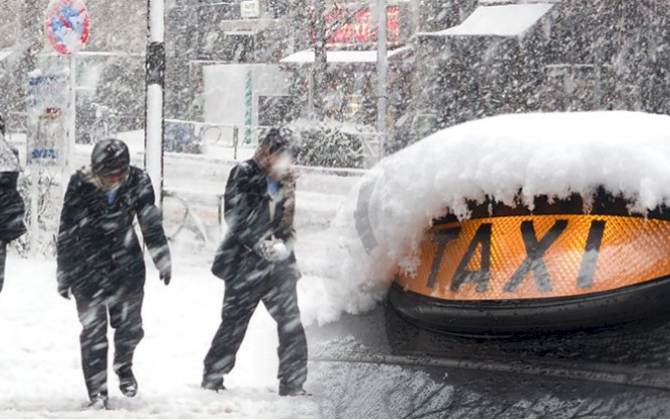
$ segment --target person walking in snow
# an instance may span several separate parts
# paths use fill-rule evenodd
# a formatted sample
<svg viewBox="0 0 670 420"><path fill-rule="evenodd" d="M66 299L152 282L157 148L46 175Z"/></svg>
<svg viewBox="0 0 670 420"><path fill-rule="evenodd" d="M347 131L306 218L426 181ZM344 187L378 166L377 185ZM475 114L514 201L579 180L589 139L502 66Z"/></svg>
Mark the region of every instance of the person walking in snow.
<svg viewBox="0 0 670 420"><path fill-rule="evenodd" d="M293 157L290 134L283 130L273 129L262 139L253 159L240 163L231 170L224 195L224 213L228 231L217 252L212 269L213 274L226 281L221 322L204 361L202 388L217 391L224 390L223 376L233 370L236 355L255 309L261 300L278 325L279 341L279 395L284 396L297 396L306 394L303 388L307 375L307 343L298 305L296 285L300 277L293 248L296 240L294 224L296 177L291 165Z"/></svg>
<svg viewBox="0 0 670 420"><path fill-rule="evenodd" d="M113 368L120 381L120 390L126 397L134 397L139 389L132 370L134 350L144 336L141 313L144 295L145 269L143 253L132 222L137 218L146 245L165 285L171 281L171 259L159 209L155 205L155 195L148 173L130 165L130 154L126 144L116 139L107 139L96 144L92 153L90 166L75 173L69 181L62 210L57 245L58 293L66 299L74 296L80 321L83 327L80 339L83 371L92 409L106 409L108 400L107 377L107 357L108 351L107 330L108 320L115 331L114 340L115 348Z"/></svg>
<svg viewBox="0 0 670 420"><path fill-rule="evenodd" d="M16 239L26 233L26 229L24 221L25 207L23 199L19 193L17 187L20 170L20 165L18 153L5 139L5 125L2 116L0 116L0 293L4 286L7 247L8 243Z"/></svg>

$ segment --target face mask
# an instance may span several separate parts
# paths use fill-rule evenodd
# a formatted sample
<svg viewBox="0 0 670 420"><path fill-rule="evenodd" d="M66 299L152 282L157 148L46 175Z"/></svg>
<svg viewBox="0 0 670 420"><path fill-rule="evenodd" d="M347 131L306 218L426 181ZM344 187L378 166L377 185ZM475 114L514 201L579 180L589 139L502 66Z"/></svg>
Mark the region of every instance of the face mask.
<svg viewBox="0 0 670 420"><path fill-rule="evenodd" d="M109 176L99 176L101 182L105 189L110 190L114 190L119 188L127 178L127 172L119 175Z"/></svg>

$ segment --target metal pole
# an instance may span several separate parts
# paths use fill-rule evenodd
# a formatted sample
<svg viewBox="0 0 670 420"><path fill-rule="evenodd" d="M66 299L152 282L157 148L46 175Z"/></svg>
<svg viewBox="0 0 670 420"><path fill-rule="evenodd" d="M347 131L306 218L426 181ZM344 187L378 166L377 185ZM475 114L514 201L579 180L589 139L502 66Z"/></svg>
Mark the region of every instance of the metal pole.
<svg viewBox="0 0 670 420"><path fill-rule="evenodd" d="M65 141L64 150L65 161L61 172L63 188L61 190L62 195L64 196L69 179L74 169L74 160L76 137L76 57L74 54L69 57L70 70L69 68L70 88L70 107L68 115L67 128L67 136Z"/></svg>
<svg viewBox="0 0 670 420"><path fill-rule="evenodd" d="M237 153L239 141L239 129L236 125L233 128L233 140L234 156L234 160L237 160Z"/></svg>
<svg viewBox="0 0 670 420"><path fill-rule="evenodd" d="M245 105L245 123L244 140L244 144L250 144L252 140L252 134L253 112L253 76L251 68L249 67L246 74L245 87L245 97L244 101Z"/></svg>
<svg viewBox="0 0 670 420"><path fill-rule="evenodd" d="M31 214L30 221L30 257L36 257L40 240L39 217L39 193L40 195L39 186L40 167L36 164L31 167L31 187L30 198L31 196L30 205Z"/></svg>
<svg viewBox="0 0 670 420"><path fill-rule="evenodd" d="M320 117L324 115L324 103L323 98L326 93L326 89L325 84L327 72L327 46L325 22L325 0L314 0L315 18L315 61L312 69L314 82L313 85L313 98L312 102L316 116Z"/></svg>
<svg viewBox="0 0 670 420"><path fill-rule="evenodd" d="M386 0L377 0L377 23L378 27L377 52L378 99L377 120L377 128L379 136L379 160L384 159L387 136L387 90L388 68L387 43L387 11Z"/></svg>
<svg viewBox="0 0 670 420"><path fill-rule="evenodd" d="M162 208L163 197L164 151L163 139L164 127L163 117L164 97L165 54L164 41L164 0L148 0L148 41L146 59L146 118L145 141L145 168L151 177L155 192L157 205Z"/></svg>

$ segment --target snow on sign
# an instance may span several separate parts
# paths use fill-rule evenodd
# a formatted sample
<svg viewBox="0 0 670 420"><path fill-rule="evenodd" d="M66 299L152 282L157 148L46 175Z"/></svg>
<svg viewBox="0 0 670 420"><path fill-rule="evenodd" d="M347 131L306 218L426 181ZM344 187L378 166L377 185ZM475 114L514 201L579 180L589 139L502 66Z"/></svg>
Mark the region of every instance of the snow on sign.
<svg viewBox="0 0 670 420"><path fill-rule="evenodd" d="M47 11L45 26L45 31L49 41L53 48L59 53L63 55L71 55L76 53L84 46L88 39L90 20L85 3L81 0L57 0L52 1Z"/></svg>

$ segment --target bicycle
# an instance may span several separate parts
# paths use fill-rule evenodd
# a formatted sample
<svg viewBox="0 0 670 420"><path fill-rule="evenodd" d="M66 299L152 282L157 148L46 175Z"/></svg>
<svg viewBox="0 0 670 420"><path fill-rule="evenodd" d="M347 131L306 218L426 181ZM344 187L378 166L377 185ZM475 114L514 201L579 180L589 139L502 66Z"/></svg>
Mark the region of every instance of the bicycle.
<svg viewBox="0 0 670 420"><path fill-rule="evenodd" d="M57 226L50 226L56 218L55 206L51 205L52 196L51 191L55 184L54 176L47 169L43 168L33 170L39 170L37 192L38 192L37 211L37 216L38 226L42 239L38 245L39 249L35 252L45 256L56 256L56 236ZM31 248L32 242L32 230L31 226L32 220L32 199L31 195L33 190L30 177L25 176L21 176L18 186L19 192L24 200L26 209L24 218L27 228L27 233L13 242L14 246L19 254L23 258L27 258L34 252ZM53 214L49 214L49 210L52 210Z"/></svg>

